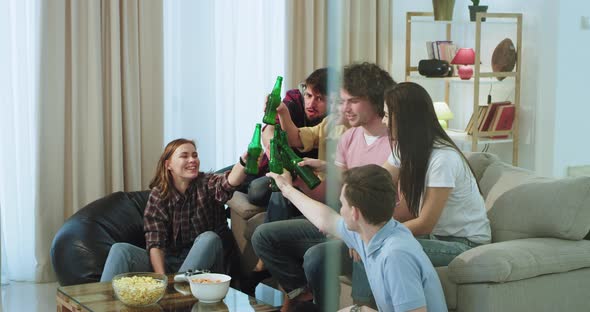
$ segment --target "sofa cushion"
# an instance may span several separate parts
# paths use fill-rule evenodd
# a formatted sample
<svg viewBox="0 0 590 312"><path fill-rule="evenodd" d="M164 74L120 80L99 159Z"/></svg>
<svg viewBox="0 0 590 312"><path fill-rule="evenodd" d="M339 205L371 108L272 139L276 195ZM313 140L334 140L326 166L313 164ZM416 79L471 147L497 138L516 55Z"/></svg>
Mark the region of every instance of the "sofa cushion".
<svg viewBox="0 0 590 312"><path fill-rule="evenodd" d="M551 238L528 238L484 245L471 249L457 256L449 265L449 279L457 284L495 282L505 282L526 279L546 274L566 272L590 266L590 241L583 240L579 241L574 241Z"/></svg>
<svg viewBox="0 0 590 312"><path fill-rule="evenodd" d="M231 199L227 202L227 206L241 217L246 220L261 212L265 211L265 208L254 205L249 202L246 194L242 192L236 191L233 195Z"/></svg>
<svg viewBox="0 0 590 312"><path fill-rule="evenodd" d="M447 266L442 267L435 267L443 288L446 303L448 310L455 310L457 307L457 286L454 282L449 279L449 271Z"/></svg>
<svg viewBox="0 0 590 312"><path fill-rule="evenodd" d="M488 211L488 216L492 230L492 237L494 242L498 242L515 239L537 237L550 237L574 240L579 240L584 238L590 230L590 177L551 179L535 177L513 167L505 170L496 183L490 190L486 198L486 203L491 205ZM483 180L488 176L488 171L495 170L496 164L492 164L485 174ZM510 187L519 184L518 186Z"/></svg>
<svg viewBox="0 0 590 312"><path fill-rule="evenodd" d="M543 179L538 177L531 171L506 164L500 161L496 161L488 166L479 181L480 188L485 199L486 208L489 210L494 204L498 197L507 191L512 189L519 185L529 182L536 179Z"/></svg>
<svg viewBox="0 0 590 312"><path fill-rule="evenodd" d="M496 155L488 153L470 152L465 152L465 156L474 172L477 181L480 181L484 173L490 164L501 161Z"/></svg>
<svg viewBox="0 0 590 312"><path fill-rule="evenodd" d="M244 230L244 238L249 241L250 241L252 236L254 232L258 226L264 223L266 216L266 212L261 212L246 221L246 226Z"/></svg>

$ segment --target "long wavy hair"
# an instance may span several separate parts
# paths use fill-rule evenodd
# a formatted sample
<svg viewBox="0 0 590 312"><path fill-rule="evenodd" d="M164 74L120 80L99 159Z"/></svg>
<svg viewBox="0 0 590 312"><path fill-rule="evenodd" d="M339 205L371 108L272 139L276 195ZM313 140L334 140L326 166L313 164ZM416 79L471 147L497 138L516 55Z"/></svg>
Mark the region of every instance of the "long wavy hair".
<svg viewBox="0 0 590 312"><path fill-rule="evenodd" d="M389 111L389 128L392 135L394 124L397 135L397 143L392 145L392 151L401 161L399 181L401 192L406 200L410 212L417 218L420 208L420 202L425 190L425 181L428 164L434 146L445 146L456 150L461 156L475 178L474 172L464 155L443 129L438 121L431 98L426 90L418 84L410 82L403 82L385 91L385 101Z"/></svg>
<svg viewBox="0 0 590 312"><path fill-rule="evenodd" d="M160 191L160 198L163 200L167 200L174 189L173 179L172 175L166 167L166 161L170 159L178 147L187 143L192 144L196 149L196 145L194 141L182 138L174 140L167 144L157 164L155 174L151 181L149 185L150 189L158 187Z"/></svg>

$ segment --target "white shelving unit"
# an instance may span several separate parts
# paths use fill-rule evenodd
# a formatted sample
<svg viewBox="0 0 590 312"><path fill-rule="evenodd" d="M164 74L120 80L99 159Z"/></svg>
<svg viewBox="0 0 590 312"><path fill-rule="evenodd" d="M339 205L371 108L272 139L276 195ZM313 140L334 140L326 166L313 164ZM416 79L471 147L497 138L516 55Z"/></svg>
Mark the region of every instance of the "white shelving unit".
<svg viewBox="0 0 590 312"><path fill-rule="evenodd" d="M514 98L512 102L515 106L514 122L511 130L503 131L479 131L479 123L477 119L472 136L460 130L447 130L448 135L459 145L471 143L471 151L477 151L480 145L489 144L512 143L512 161L513 165L518 165L519 123L520 95L521 61L522 35L522 13L477 13L475 22L459 21L433 21L433 12L407 12L406 25L406 44L405 73L406 81L413 81L419 83L426 81L439 81L444 83L444 101L449 104L450 90L450 84L473 84L473 112L477 112L479 104L486 105L480 102L480 86L498 83L497 77L506 77L503 83L510 82L514 84ZM446 40L452 40L452 25L470 25L475 24L475 62L473 79L463 80L457 77L431 78L419 75L417 66L411 65L412 45L412 23L440 25L446 27ZM511 72L500 72L482 71L481 64L482 35L481 34L482 18L486 18L485 24L511 24L516 24L516 45L517 59L515 70ZM500 136L509 135L507 139L492 139L491 136Z"/></svg>

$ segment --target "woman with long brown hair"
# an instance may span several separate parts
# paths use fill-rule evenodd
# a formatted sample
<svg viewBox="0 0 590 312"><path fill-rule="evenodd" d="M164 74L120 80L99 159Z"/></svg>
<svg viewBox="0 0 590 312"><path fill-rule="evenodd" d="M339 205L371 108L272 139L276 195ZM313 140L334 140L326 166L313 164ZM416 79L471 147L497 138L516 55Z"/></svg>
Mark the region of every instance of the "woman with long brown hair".
<svg viewBox="0 0 590 312"><path fill-rule="evenodd" d="M418 239L427 254L435 266L446 266L457 255L471 248L491 242L491 232L483 199L473 172L465 157L441 126L437 119L431 98L424 88L415 83L405 82L397 85L386 91L385 98L389 113L389 125L392 143L392 154L384 166L399 184L401 203L407 206L412 217L404 223Z"/></svg>
<svg viewBox="0 0 590 312"><path fill-rule="evenodd" d="M167 145L157 164L156 172L150 184L151 191L144 213L144 226L146 245L145 249L126 243L115 243L111 248L100 281L109 281L117 274L126 272L153 271L157 273L170 273L198 269L206 269L218 272L223 272L224 253L229 247L231 242L231 233L228 228L224 204L231 198L236 187L242 183L246 176L243 165L246 154L242 155L240 162L233 166L232 170L221 174L216 174L200 172L200 162L194 141L185 139L177 139Z"/></svg>

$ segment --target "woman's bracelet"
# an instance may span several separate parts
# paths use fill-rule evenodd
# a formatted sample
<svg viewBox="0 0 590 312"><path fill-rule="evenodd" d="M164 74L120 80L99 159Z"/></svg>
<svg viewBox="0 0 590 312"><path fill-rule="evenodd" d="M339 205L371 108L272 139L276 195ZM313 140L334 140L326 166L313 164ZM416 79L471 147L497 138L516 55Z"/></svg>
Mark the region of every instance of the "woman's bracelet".
<svg viewBox="0 0 590 312"><path fill-rule="evenodd" d="M239 156L239 161L240 165L243 165L241 166L246 167L246 162L243 160L241 156Z"/></svg>
<svg viewBox="0 0 590 312"><path fill-rule="evenodd" d="M352 306L350 310L350 312L358 312L362 311L362 310L361 306L360 306L356 304Z"/></svg>

